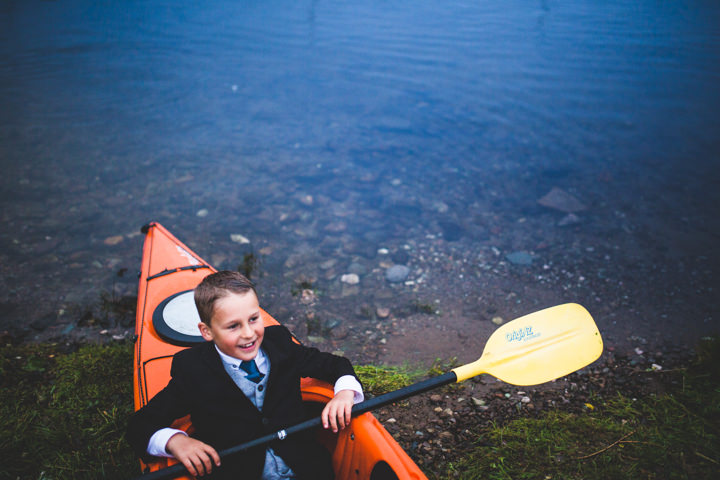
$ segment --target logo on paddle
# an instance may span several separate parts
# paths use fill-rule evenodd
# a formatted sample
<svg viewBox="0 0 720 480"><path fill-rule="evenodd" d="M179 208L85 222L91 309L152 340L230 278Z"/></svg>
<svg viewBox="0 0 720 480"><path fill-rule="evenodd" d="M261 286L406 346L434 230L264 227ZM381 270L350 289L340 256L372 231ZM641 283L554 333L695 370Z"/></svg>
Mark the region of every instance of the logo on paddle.
<svg viewBox="0 0 720 480"><path fill-rule="evenodd" d="M506 339L508 343L516 341L519 342L525 342L532 339L540 336L541 334L533 331L533 326L528 326L518 329L514 330L506 334Z"/></svg>

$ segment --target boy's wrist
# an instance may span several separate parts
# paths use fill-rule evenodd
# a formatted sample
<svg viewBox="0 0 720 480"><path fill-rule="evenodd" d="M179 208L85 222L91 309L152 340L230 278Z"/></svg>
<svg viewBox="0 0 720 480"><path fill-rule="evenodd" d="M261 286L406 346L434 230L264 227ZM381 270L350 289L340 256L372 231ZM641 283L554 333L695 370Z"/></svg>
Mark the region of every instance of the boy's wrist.
<svg viewBox="0 0 720 480"><path fill-rule="evenodd" d="M162 457L170 457L174 456L166 450L167 444L171 437L179 433L180 434L187 436L187 433L182 430L171 428L162 428L153 434L148 443L146 452L150 455Z"/></svg>
<svg viewBox="0 0 720 480"><path fill-rule="evenodd" d="M361 402L364 400L364 396L361 385L355 377L351 375L346 375L339 378L335 383L334 390L334 394L337 395L341 391L346 390L351 390L354 394L353 403L356 404Z"/></svg>

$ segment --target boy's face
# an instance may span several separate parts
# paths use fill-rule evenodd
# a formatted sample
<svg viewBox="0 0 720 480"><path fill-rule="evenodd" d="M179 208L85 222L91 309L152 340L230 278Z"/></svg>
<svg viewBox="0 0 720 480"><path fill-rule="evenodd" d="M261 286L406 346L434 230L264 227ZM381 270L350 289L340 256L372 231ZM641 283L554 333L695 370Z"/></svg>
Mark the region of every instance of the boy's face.
<svg viewBox="0 0 720 480"><path fill-rule="evenodd" d="M250 291L243 294L229 293L215 302L213 313L210 326L200 321L199 328L204 339L215 343L220 351L230 356L244 361L248 361L255 358L262 342L264 331L264 327L260 312L258 300L254 292Z"/></svg>

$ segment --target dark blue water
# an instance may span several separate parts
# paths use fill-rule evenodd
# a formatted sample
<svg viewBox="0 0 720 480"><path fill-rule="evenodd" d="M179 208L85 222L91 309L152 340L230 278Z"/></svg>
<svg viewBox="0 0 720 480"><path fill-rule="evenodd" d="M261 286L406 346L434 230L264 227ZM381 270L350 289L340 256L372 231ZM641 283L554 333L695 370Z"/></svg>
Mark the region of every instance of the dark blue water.
<svg viewBox="0 0 720 480"><path fill-rule="evenodd" d="M594 305L608 329L617 324L617 315L646 330L662 317L666 336L691 324L693 334L716 327L719 223L717 219L720 139L720 5L714 1L504 2L378 1L360 2L280 1L0 1L0 148L2 225L0 235L2 328L34 334L52 328L70 329L82 315L99 317L98 295L132 296L131 272L138 269L141 243L137 228L150 220L160 221L218 267L235 268L249 251L262 259L262 283L282 312L297 313L289 292L299 276L310 276L338 318L361 302L388 303L378 291L387 262L375 252L384 247L415 269L411 278L426 280L427 292L414 286L406 296L431 297L463 306L465 316L482 315L483 291L503 286L492 302L501 309L510 288L532 306L574 299ZM571 193L587 206L576 226L557 227L564 214L536 204L553 186ZM342 290L337 278L353 264L361 264L361 292ZM504 254L527 250L537 259L529 270L513 271ZM458 260L473 266L459 290L445 275L459 278L451 265ZM561 282L569 270L589 280L583 286ZM237 232L252 240L250 246L230 241ZM320 267L334 258L338 265Z"/></svg>

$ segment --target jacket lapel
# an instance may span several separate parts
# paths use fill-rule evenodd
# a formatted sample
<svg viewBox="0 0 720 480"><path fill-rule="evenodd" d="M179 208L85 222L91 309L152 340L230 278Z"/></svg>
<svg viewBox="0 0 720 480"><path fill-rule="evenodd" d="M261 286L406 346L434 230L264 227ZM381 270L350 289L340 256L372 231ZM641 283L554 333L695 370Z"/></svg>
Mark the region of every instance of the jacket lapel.
<svg viewBox="0 0 720 480"><path fill-rule="evenodd" d="M244 402L245 406L253 409L260 414L260 412L255 406L245 395L226 371L221 358L212 342L208 342L202 353L202 357L207 369L208 376L213 378L222 385L223 390L230 396L235 397L238 402Z"/></svg>

